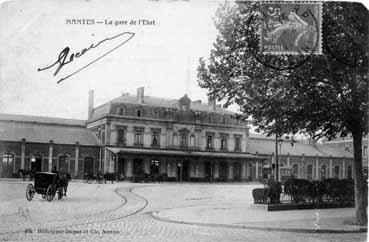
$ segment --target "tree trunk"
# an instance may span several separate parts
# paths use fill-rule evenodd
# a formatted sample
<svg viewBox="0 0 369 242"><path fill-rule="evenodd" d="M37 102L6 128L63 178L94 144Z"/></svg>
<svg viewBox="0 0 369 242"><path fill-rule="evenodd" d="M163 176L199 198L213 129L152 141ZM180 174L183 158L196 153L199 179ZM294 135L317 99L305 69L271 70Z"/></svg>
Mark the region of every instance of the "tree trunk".
<svg viewBox="0 0 369 242"><path fill-rule="evenodd" d="M352 132L353 137L354 159L354 171L355 193L355 211L356 223L359 225L367 225L367 187L366 182L363 177L362 166L362 140L363 136L361 130Z"/></svg>

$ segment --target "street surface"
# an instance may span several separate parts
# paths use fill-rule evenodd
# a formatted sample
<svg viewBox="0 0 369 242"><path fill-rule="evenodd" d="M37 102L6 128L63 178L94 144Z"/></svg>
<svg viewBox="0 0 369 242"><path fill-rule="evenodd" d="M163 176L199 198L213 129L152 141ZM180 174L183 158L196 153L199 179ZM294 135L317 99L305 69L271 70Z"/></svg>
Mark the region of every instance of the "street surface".
<svg viewBox="0 0 369 242"><path fill-rule="evenodd" d="M176 183L152 184L117 183L111 184L90 184L78 182L71 182L68 189L68 196L61 200L45 201L37 193L31 202L27 201L25 195L26 186L30 182L14 181L0 181L0 241L144 241L207 241L211 242L238 241L282 241L286 242L305 241L366 241L367 233L301 233L297 232L260 230L222 226L211 226L187 223L173 222L158 219L155 215L170 216L170 220L176 220L177 215L179 221L195 211L198 216L190 215L191 220L203 216L206 222L215 222L219 224L229 224L232 220L233 213L226 213L227 208L240 207L252 203L251 193L252 189L261 185L233 184L202 184L190 183L180 184ZM246 209L237 224L246 224L251 221L261 222L259 216L262 212L251 213ZM201 216L202 207L211 206L224 211L220 213L224 218L206 213ZM324 212L333 216L339 210L331 209ZM287 211L280 215L282 221L284 215L293 216ZM264 212L263 220L268 220L268 212ZM348 212L346 210L338 212L339 216Z"/></svg>

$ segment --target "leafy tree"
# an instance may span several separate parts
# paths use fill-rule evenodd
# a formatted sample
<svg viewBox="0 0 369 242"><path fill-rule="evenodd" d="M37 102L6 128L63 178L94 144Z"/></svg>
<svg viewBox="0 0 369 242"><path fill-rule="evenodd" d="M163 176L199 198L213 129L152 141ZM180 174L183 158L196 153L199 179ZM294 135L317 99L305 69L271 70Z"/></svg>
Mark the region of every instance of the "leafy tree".
<svg viewBox="0 0 369 242"><path fill-rule="evenodd" d="M281 56L263 55L257 52L259 36L257 32L260 23L259 4L255 2L238 2L221 4L216 13L215 24L219 32L208 61L201 58L198 68L198 77L200 86L208 89L209 96L224 101L226 105L234 103L239 105L245 119L251 119L251 123L269 135L295 134L302 131L315 139L325 137L329 139L351 133L354 141L354 158L356 223L361 224L367 224L367 186L362 173L362 138L368 131L368 101L369 81L368 70L369 56L368 39L369 23L368 10L361 4L344 2L324 2L323 7L322 31L323 35L323 55L307 55Z"/></svg>

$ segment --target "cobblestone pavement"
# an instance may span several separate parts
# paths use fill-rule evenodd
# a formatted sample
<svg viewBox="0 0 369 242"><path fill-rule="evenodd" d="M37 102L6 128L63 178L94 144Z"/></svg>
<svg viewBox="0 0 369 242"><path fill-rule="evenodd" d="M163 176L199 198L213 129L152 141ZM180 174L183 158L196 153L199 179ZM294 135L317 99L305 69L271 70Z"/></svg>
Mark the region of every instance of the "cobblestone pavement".
<svg viewBox="0 0 369 242"><path fill-rule="evenodd" d="M286 232L266 231L217 227L210 227L166 222L157 220L152 217L152 212L176 208L214 204L233 204L250 202L251 190L258 185L232 184L137 184L129 183L107 184L89 184L74 182L70 183L68 197L48 202L37 196L29 203L25 197L26 182L0 182L0 241L151 241L241 241L352 241L366 241L366 233L330 234L310 234Z"/></svg>

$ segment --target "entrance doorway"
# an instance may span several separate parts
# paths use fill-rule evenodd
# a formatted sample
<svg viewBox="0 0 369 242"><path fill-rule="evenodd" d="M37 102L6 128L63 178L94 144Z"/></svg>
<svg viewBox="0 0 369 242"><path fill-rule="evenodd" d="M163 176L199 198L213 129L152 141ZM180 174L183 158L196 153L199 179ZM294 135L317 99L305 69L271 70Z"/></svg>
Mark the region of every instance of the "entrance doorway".
<svg viewBox="0 0 369 242"><path fill-rule="evenodd" d="M94 174L94 161L93 157L85 157L84 160L84 175L91 176L95 175Z"/></svg>
<svg viewBox="0 0 369 242"><path fill-rule="evenodd" d="M133 160L133 170L134 176L143 176L145 172L144 171L144 163L143 159L142 159L137 158Z"/></svg>
<svg viewBox="0 0 369 242"><path fill-rule="evenodd" d="M235 162L233 166L234 181L241 181L241 164L239 162Z"/></svg>
<svg viewBox="0 0 369 242"><path fill-rule="evenodd" d="M41 155L32 155L31 158L31 171L34 172L41 172L42 168L42 159Z"/></svg>
<svg viewBox="0 0 369 242"><path fill-rule="evenodd" d="M157 179L159 177L160 173L160 161L158 160L153 159L152 161L151 159L150 166L150 176L155 179Z"/></svg>
<svg viewBox="0 0 369 242"><path fill-rule="evenodd" d="M189 162L185 160L186 161L179 161L177 165L177 173L178 181L188 181L189 179Z"/></svg>
<svg viewBox="0 0 369 242"><path fill-rule="evenodd" d="M227 176L228 166L226 162L220 162L219 165L219 177L220 181L225 181L227 180Z"/></svg>
<svg viewBox="0 0 369 242"><path fill-rule="evenodd" d="M14 158L14 155L9 153L6 153L2 155L2 177L6 178L10 178L13 177Z"/></svg>
<svg viewBox="0 0 369 242"><path fill-rule="evenodd" d="M207 181L212 182L212 178L213 174L212 174L213 172L212 165L211 161L207 161L204 163L205 179Z"/></svg>
<svg viewBox="0 0 369 242"><path fill-rule="evenodd" d="M58 166L59 173L69 173L69 156L65 155L61 155L60 157L59 155Z"/></svg>
<svg viewBox="0 0 369 242"><path fill-rule="evenodd" d="M123 178L124 180L124 160L125 162L124 158L120 157L119 156L118 154L117 172L118 179L122 180Z"/></svg>

